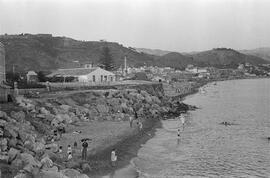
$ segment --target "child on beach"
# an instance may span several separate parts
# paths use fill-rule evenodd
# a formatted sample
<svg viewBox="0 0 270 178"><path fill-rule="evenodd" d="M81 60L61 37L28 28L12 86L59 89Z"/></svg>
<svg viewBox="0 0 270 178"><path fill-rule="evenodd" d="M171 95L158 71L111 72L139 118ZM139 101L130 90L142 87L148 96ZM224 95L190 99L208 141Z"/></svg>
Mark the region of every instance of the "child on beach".
<svg viewBox="0 0 270 178"><path fill-rule="evenodd" d="M63 149L62 151L62 146L59 146L59 148L58 153L62 153Z"/></svg>
<svg viewBox="0 0 270 178"><path fill-rule="evenodd" d="M68 158L67 159L68 161L72 159L72 153L70 151L68 154Z"/></svg>
<svg viewBox="0 0 270 178"><path fill-rule="evenodd" d="M114 148L111 153L111 162L113 167L117 166L116 165L117 158L116 154L116 150Z"/></svg>
<svg viewBox="0 0 270 178"><path fill-rule="evenodd" d="M132 127L133 121L133 117L131 115L129 118L130 126L131 129Z"/></svg>
<svg viewBox="0 0 270 178"><path fill-rule="evenodd" d="M72 153L72 150L71 145L68 145L67 152L67 154Z"/></svg>

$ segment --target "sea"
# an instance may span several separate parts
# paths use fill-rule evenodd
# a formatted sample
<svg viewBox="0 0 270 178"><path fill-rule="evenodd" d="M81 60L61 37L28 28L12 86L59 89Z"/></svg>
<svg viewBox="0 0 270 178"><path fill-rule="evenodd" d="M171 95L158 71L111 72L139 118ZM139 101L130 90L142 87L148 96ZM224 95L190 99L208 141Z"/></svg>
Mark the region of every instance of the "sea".
<svg viewBox="0 0 270 178"><path fill-rule="evenodd" d="M162 128L157 129L155 136L144 144L138 152L138 156L131 160L131 165L138 173L138 177L143 178L167 178L190 177L237 177L241 178L252 177L270 177L270 138L270 107L270 79L247 79L243 80L233 80L207 84L197 93L187 97L183 102L196 106L200 109L186 113L186 124L182 128L181 121L177 118L171 118L162 122ZM181 129L180 140L177 136L177 128ZM111 176L114 177L129 177L127 173L120 176ZM227 126L221 123L224 122L228 122Z"/></svg>

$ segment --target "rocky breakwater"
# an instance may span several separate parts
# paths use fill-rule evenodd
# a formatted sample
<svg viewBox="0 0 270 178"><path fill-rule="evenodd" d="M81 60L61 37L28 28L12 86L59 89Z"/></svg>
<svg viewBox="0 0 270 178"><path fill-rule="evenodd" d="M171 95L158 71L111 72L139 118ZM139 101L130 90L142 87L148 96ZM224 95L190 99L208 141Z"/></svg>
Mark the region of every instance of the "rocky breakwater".
<svg viewBox="0 0 270 178"><path fill-rule="evenodd" d="M16 112L12 111L9 115L1 110L0 112L0 165L2 177L9 178L13 177L18 178L59 178L71 178L75 176L70 177L71 173L69 172L76 172L77 177L83 178L87 178L88 176L79 172L75 170L68 170L58 165L53 163L49 156L53 151L45 148L52 147L54 146L46 140L46 137L38 132L35 127L28 119L29 116L23 111Z"/></svg>
<svg viewBox="0 0 270 178"><path fill-rule="evenodd" d="M91 170L92 165L80 160L80 156L71 163L62 164L64 160L59 157L58 152L59 148L58 141L61 141L62 135L72 127L76 127L76 123L96 121L113 121L120 122L129 121L130 117L143 123L150 121L157 121L160 119L165 119L167 114L178 114L182 111L186 111L189 107L181 102L170 100L162 95L162 91L154 91L159 94L157 96L140 89L130 89L87 91L83 91L72 93L67 92L58 94L53 96L49 95L37 99L25 98L21 96L16 98L16 103L17 111L11 111L8 113L0 112L0 150L1 148L0 158L1 164L13 169L4 169L13 171L6 173L7 177L12 177L16 171L16 178L33 177L42 177L46 178L63 177L71 178L76 177L87 177L87 175L80 173ZM112 145L103 145L104 150Z"/></svg>

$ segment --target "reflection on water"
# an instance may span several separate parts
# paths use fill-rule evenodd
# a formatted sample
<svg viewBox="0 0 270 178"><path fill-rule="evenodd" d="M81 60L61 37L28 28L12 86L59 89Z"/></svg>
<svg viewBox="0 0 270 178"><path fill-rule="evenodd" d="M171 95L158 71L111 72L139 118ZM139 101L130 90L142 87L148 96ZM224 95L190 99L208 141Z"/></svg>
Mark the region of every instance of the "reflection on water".
<svg viewBox="0 0 270 178"><path fill-rule="evenodd" d="M189 113L185 129L181 134L181 138L178 143L177 136L177 128L179 124L180 120L168 120L163 122L164 127L158 130L155 137L147 142L139 151L138 156L132 160L142 173L141 177L205 177L270 177L270 145L267 138L270 134L270 80L266 79L261 79L257 80L248 80L219 82L217 85L212 85L206 88L206 93L202 94L199 93L193 96L187 98L185 102L202 108ZM225 126L220 123L225 121L236 124L229 126Z"/></svg>

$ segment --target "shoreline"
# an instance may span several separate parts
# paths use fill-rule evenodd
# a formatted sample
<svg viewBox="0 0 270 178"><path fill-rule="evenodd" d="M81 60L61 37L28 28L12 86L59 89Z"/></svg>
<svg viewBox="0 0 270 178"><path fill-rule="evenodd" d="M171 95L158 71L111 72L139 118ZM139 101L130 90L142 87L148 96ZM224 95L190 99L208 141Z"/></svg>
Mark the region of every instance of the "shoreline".
<svg viewBox="0 0 270 178"><path fill-rule="evenodd" d="M147 128L143 130L143 135L140 133L135 133L135 134L128 137L112 146L109 147L104 150L102 150L94 155L87 158L91 160L91 159L105 161L109 158L110 158L110 153L112 148L115 148L117 150L123 151L121 155L120 153L121 158L117 162L117 166L115 167L101 168L103 167L98 166L94 172L92 169L91 173L86 174L94 178L104 178L111 175L111 174L115 174L115 172L125 172L122 174L126 175L128 173L133 175L135 176L133 177L138 177L139 174L136 169L131 163L132 158L136 157L138 152L141 147L141 145L145 143L150 139L154 137L156 132L156 129L162 127L162 123L160 119L145 119L145 121L150 123ZM170 97L174 100L178 100L183 101L187 96L195 94L199 91L198 89L203 86L207 84L216 81L206 81L208 82L203 82L199 83L195 86L188 92L184 94L179 94L178 96ZM127 146L126 149L123 147ZM133 174L136 172L136 175ZM122 149L124 148L125 150Z"/></svg>
<svg viewBox="0 0 270 178"><path fill-rule="evenodd" d="M115 174L115 172L122 172L121 175L132 175L132 178L138 177L139 173L136 169L131 163L132 158L136 157L137 154L142 144L143 144L155 136L156 129L162 127L162 123L161 120L154 120L152 121L151 121L153 125L148 128L145 132L146 133L151 133L151 136L144 134L143 136L138 133L134 135L131 135L130 137L123 140L111 147L105 150L99 152L97 157L98 157L103 154L103 158L104 160L104 155L109 155L111 150L111 148L116 148L118 151L119 147L121 151L124 146L125 146L125 141L129 139L128 149L124 152L122 156L126 159L122 160L119 160L117 166L106 169L105 170L100 167L98 167L96 171L93 173L87 174L90 176L94 178L105 178ZM254 79L260 79L262 78L257 78L251 77L253 78L239 78L219 80L214 80L199 82L190 91L186 93L171 97L173 100L177 100L184 101L186 97L195 94L199 92L199 88L211 83L232 80ZM136 173L134 176L134 172Z"/></svg>
<svg viewBox="0 0 270 178"><path fill-rule="evenodd" d="M141 147L141 145L145 143L150 139L155 136L155 133L157 128L161 128L161 121L156 119L145 119L144 123L143 121L145 127L142 132L132 132L135 133L125 138L119 142L96 153L96 154L88 156L88 162L90 162L90 167L94 163L96 164L92 169L87 175L94 178L99 178L107 175L113 173L118 170L123 169L130 165L130 161L135 157L137 156L138 151ZM113 168L110 164L110 158L111 150L115 147L118 157L117 165ZM103 163L101 164L97 165L99 164L97 163Z"/></svg>

